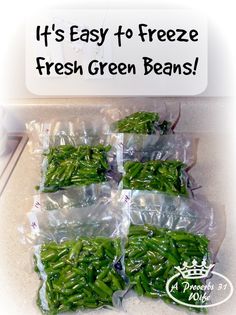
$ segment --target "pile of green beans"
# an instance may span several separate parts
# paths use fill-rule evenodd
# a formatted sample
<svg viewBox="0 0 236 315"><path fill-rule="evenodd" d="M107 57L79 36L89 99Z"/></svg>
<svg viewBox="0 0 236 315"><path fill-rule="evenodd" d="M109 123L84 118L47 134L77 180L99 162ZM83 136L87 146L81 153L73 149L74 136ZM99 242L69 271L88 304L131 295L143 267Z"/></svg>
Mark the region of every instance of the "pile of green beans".
<svg viewBox="0 0 236 315"><path fill-rule="evenodd" d="M111 146L105 146L101 145L93 146L83 145L76 147L72 145L62 145L50 148L49 152L44 155L47 157L48 162L45 179L44 187L44 191L55 191L66 186L77 185L89 185L94 183L98 183L106 181L106 171L108 170L109 166L107 159L107 153L111 148Z"/></svg>
<svg viewBox="0 0 236 315"><path fill-rule="evenodd" d="M170 122L169 122L165 120L164 121L160 123L159 120L159 115L158 113L139 111L141 112L136 112L114 123L114 127L115 131L122 133L126 133L147 134L155 134L157 129L158 130L159 130L161 134L166 134L169 130L171 126Z"/></svg>
<svg viewBox="0 0 236 315"><path fill-rule="evenodd" d="M125 264L126 272L135 291L138 295L153 298L161 298L168 303L173 303L166 293L166 281L172 276L177 273L175 266L180 266L184 261L191 265L194 258L200 264L203 258L209 259L208 245L209 241L205 236L192 234L185 231L173 231L148 225L131 225L129 232L128 240L126 245ZM178 281L179 292L175 293L175 297L181 301L188 303L189 292L183 293L183 281L187 281L191 284L202 285L201 279L184 279L180 277ZM195 303L201 303L200 301Z"/></svg>
<svg viewBox="0 0 236 315"><path fill-rule="evenodd" d="M43 273L46 273L46 281L45 285L46 289L45 297L48 305L48 310L42 300L42 286L39 291L38 298L38 304L43 312L52 315L63 312L70 311L75 311L79 309L96 308L106 305L112 305L112 296L115 291L124 289L125 284L123 279L117 272L115 268L115 263L121 256L121 244L120 239L111 239L103 237L98 237L94 238L81 238L76 241L66 241L60 244L53 242L48 243L41 246L40 255L35 255L35 269L42 278ZM41 271L43 266L44 272Z"/></svg>
<svg viewBox="0 0 236 315"><path fill-rule="evenodd" d="M187 195L187 190L185 181L183 179L183 170L185 166L181 161L173 160L174 161L167 160L165 161L158 160L154 161L149 161L144 163L136 161L127 161L124 166L125 173L123 177L123 189L144 190L155 190L175 195L181 194L182 195Z"/></svg>

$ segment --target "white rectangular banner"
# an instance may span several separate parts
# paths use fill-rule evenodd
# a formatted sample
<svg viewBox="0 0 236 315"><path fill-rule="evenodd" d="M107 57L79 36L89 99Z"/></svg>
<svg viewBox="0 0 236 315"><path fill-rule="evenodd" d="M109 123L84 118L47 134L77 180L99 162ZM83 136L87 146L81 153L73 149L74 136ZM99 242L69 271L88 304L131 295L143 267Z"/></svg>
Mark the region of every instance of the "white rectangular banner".
<svg viewBox="0 0 236 315"><path fill-rule="evenodd" d="M201 14L188 10L61 10L48 12L44 17L35 17L27 24L26 41L26 85L31 92L38 95L52 96L119 95L194 95L202 93L207 88L207 25L206 20Z"/></svg>

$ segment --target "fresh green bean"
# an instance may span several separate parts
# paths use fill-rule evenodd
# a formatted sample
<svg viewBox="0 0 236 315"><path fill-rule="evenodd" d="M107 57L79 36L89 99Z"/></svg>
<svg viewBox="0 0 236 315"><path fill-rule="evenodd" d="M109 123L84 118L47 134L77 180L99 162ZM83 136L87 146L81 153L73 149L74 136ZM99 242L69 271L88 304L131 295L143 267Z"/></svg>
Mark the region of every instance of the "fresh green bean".
<svg viewBox="0 0 236 315"><path fill-rule="evenodd" d="M144 163L135 161L127 161L124 165L125 174L123 177L123 188L126 189L149 190L156 190L170 194L175 195L181 194L182 195L187 195L186 183L184 179L183 173L185 166L181 161L173 160L168 160L164 161L160 160L150 161Z"/></svg>
<svg viewBox="0 0 236 315"><path fill-rule="evenodd" d="M106 171L110 168L107 159L107 154L111 148L111 146L104 146L100 144L96 146L83 145L76 147L72 145L62 145L50 148L49 152L45 154L48 162L46 173L45 175L44 190L46 192L56 191L61 188L73 185L89 185L93 183L106 182Z"/></svg>
<svg viewBox="0 0 236 315"><path fill-rule="evenodd" d="M113 124L113 127L117 132L124 133L149 134L155 134L157 130L161 134L167 134L169 131L171 127L171 123L170 122L165 120L161 122L159 119L159 113L141 111L140 112L136 112L118 121Z"/></svg>
<svg viewBox="0 0 236 315"><path fill-rule="evenodd" d="M43 312L52 315L65 311L74 311L78 309L91 308L95 308L107 305L112 305L112 296L115 291L124 289L125 285L125 281L117 272L115 265L117 260L121 254L121 243L119 239L111 239L103 237L95 238L81 238L75 241L69 241L58 244L54 242L50 242L41 246L40 257L35 256L35 265L40 265L37 260L40 259L43 265L44 272L47 276L45 281L46 293L46 299L49 309L45 309L45 302L41 301L42 291L38 296L37 303ZM36 269L42 280L41 269L37 268ZM103 249L97 254L98 247Z"/></svg>
<svg viewBox="0 0 236 315"><path fill-rule="evenodd" d="M169 303L174 303L167 294L165 288L167 280L176 273L175 267L180 266L186 261L191 264L194 258L200 264L203 258L210 260L208 248L209 241L205 236L192 234L185 231L173 231L166 229L159 229L153 226L147 225L131 225L125 250L125 263L126 273L134 289L138 295L143 295L152 298L162 298ZM182 302L188 303L189 292L185 291L179 298ZM185 282L188 281L192 284L200 284L199 279L184 279ZM183 278L178 278L178 283L179 287L183 286Z"/></svg>

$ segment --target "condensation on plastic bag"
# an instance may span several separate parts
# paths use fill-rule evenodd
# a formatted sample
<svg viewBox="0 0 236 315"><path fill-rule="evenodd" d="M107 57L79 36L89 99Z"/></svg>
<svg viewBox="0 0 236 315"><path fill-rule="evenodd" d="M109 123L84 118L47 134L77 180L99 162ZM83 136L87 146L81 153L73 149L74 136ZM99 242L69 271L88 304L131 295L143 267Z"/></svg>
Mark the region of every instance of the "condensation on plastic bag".
<svg viewBox="0 0 236 315"><path fill-rule="evenodd" d="M225 215L222 207L215 205L213 206L205 200L200 198L197 200L181 197L177 197L169 196L155 192L131 190L123 190L120 197L125 208L125 211L129 213L130 219L130 223L135 225L148 224L163 228L167 228L173 230L184 230L196 234L204 234L210 241L210 248L213 258L215 257L224 238L225 232Z"/></svg>
<svg viewBox="0 0 236 315"><path fill-rule="evenodd" d="M129 100L129 105L123 103L116 105L112 105L101 110L101 112L104 117L104 132L115 132L113 124L119 120L124 118L136 112L141 111L159 113L159 121L162 122L165 120L171 123L170 133L172 132L178 121L180 116L180 105L175 102L163 102L159 103L157 100L153 99L146 100L141 98L133 98ZM156 134L160 134L158 130L156 130Z"/></svg>

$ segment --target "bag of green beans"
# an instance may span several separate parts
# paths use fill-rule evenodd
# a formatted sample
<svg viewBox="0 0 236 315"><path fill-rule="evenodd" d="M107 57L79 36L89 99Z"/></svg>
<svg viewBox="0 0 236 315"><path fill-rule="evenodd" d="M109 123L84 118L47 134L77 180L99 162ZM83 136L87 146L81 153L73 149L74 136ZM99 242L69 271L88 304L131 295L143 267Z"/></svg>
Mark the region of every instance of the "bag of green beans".
<svg viewBox="0 0 236 315"><path fill-rule="evenodd" d="M196 161L196 149L197 139L183 134L167 135L158 138L154 135L146 136L138 136L129 134L128 138L124 134L123 139L124 146L117 146L117 168L123 175L120 185L121 188L126 189L153 190L174 195L180 195L191 196L192 192L197 186L188 173L189 171Z"/></svg>
<svg viewBox="0 0 236 315"><path fill-rule="evenodd" d="M180 109L179 104L167 102L160 102L154 99L133 98L132 100L129 100L129 106L124 102L118 104L114 104L110 107L106 107L102 110L106 123L105 125L109 126L108 132L115 132L128 134L130 133L140 135L148 135L155 134L159 135L168 134L172 133L174 128L176 125L179 118L180 113Z"/></svg>
<svg viewBox="0 0 236 315"><path fill-rule="evenodd" d="M176 274L176 268L180 267L185 263L191 266L194 261L200 266L204 260L209 266L212 261L208 248L209 244L209 240L203 235L196 234L180 230L176 231L156 227L152 225L144 224L146 225L131 225L129 231L126 246L125 263L126 273L130 281L130 285L137 295L152 298L161 298L165 303L178 305L177 302L171 299L167 292L166 285L168 280ZM193 310L195 305L200 306L203 304L200 300L189 301L189 292L184 292L184 287L187 283L192 286L200 286L204 283L202 279L191 279L178 278L177 285L178 291L171 294L180 302L179 305L182 303L192 304L189 308ZM204 306L199 309L194 309L198 312L203 310ZM202 289L200 294L204 294L205 291Z"/></svg>
<svg viewBox="0 0 236 315"><path fill-rule="evenodd" d="M210 249L213 258L216 254L224 238L226 225L225 215L223 206L208 202L205 197L199 194L196 198L188 198L180 196L173 196L152 191L128 190L123 190L120 194L120 199L124 208L125 213L129 213L130 224L137 225L148 224L163 228L174 230L185 230L192 233L203 234L210 240Z"/></svg>
<svg viewBox="0 0 236 315"><path fill-rule="evenodd" d="M177 273L176 267L182 266L184 262L192 266L192 261L196 261L200 266L203 260L209 264L216 261L216 255L223 240L225 232L225 219L223 210L216 207L213 208L207 201L198 201L181 197L173 197L151 192L132 191L127 190L122 192L122 197L124 206L130 217L130 226L125 248L125 266L126 274L130 282L130 288L139 296L144 296L150 298L160 298L167 303L176 304L167 293L166 286L168 280ZM206 278L186 280L180 277L178 280L178 292L172 293L179 301L190 304L198 305L202 305L200 300L193 301L189 302L189 294L182 290L183 284L187 281L192 285L201 285L206 282ZM191 308L191 310L199 311L203 310L203 308ZM201 294L208 293L202 290Z"/></svg>
<svg viewBox="0 0 236 315"><path fill-rule="evenodd" d="M55 314L87 309L95 309L107 306L117 306L119 299L118 294L122 295L122 291L124 290L126 285L124 280L118 272L116 267L118 256L121 251L121 243L119 238L112 239L105 237L80 237L74 240L66 241L59 243L51 242L35 247L35 257L36 265L35 270L40 274L40 278L45 280L39 290L37 303L43 313L50 314Z"/></svg>
<svg viewBox="0 0 236 315"><path fill-rule="evenodd" d="M42 179L39 188L40 192L53 192L70 187L88 186L92 184L101 184L110 180L114 185L116 163L115 158L116 155L114 151L115 149L114 142L116 142L116 135L109 134L98 137L93 137L85 138L81 137L55 136L49 138L48 148L44 150L43 154L44 158L42 164Z"/></svg>
<svg viewBox="0 0 236 315"><path fill-rule="evenodd" d="M127 233L127 229L129 224L128 215L121 209L116 210L113 202L103 198L95 205L89 207L57 210L48 212L42 211L38 208L29 214L31 230L27 235L34 244L34 260L35 270L39 275L41 282L37 298L37 304L44 314L56 314L71 311L102 308L103 307L119 307L123 296L127 289L126 277L125 277L123 264L124 254L124 237Z"/></svg>
<svg viewBox="0 0 236 315"><path fill-rule="evenodd" d="M135 161L129 161L125 162L124 167L124 174L122 178L121 185L122 189L143 190L157 191L171 195L191 196L191 190L193 187L187 172L187 166L179 160L156 160L152 161L143 162Z"/></svg>
<svg viewBox="0 0 236 315"><path fill-rule="evenodd" d="M114 184L116 161L115 162L116 152L117 134L105 134L97 127L97 120L94 116L92 120L90 115L75 117L71 117L68 113L67 117L60 120L53 118L46 121L32 121L26 124L29 136L29 140L28 144L33 158L37 164L41 163L41 180L36 187L40 192L52 192L74 186L88 186L92 184L100 184L111 180L111 183Z"/></svg>
<svg viewBox="0 0 236 315"><path fill-rule="evenodd" d="M96 145L81 145L75 146L70 144L68 145L62 145L51 147L48 152L44 152L45 159L43 162L43 172L42 176L43 180L40 185L40 190L44 192L53 192L71 186L87 186L93 184L108 182L108 171L111 169L108 161L108 153L112 146Z"/></svg>

